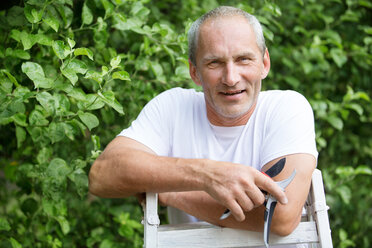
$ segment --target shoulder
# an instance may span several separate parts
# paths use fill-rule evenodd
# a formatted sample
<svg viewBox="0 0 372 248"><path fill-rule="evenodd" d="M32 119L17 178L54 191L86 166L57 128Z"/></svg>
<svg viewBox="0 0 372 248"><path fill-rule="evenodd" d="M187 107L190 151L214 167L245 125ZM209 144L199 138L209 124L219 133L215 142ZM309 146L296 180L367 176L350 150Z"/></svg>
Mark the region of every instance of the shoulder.
<svg viewBox="0 0 372 248"><path fill-rule="evenodd" d="M181 109L184 114L188 110L193 109L193 106L197 105L201 105L201 101L204 101L204 97L202 92L198 92L193 89L186 89L177 87L164 91L158 95L153 98L145 107L148 111L153 111L158 112L158 114L170 116L176 114L181 111Z"/></svg>
<svg viewBox="0 0 372 248"><path fill-rule="evenodd" d="M259 99L261 103L265 105L269 105L276 108L297 109L310 108L311 110L311 107L308 101L301 93L291 90L270 90L268 91L262 91L260 94Z"/></svg>
<svg viewBox="0 0 372 248"><path fill-rule="evenodd" d="M178 102L179 101L190 100L194 98L196 99L201 97L203 96L202 94L204 93L195 91L195 89L188 89L177 87L165 91L156 96L155 99L162 100L170 100Z"/></svg>
<svg viewBox="0 0 372 248"><path fill-rule="evenodd" d="M264 99L269 99L278 101L283 100L290 100L307 101L305 97L300 93L292 90L269 90L267 91L262 91L260 94L260 96Z"/></svg>

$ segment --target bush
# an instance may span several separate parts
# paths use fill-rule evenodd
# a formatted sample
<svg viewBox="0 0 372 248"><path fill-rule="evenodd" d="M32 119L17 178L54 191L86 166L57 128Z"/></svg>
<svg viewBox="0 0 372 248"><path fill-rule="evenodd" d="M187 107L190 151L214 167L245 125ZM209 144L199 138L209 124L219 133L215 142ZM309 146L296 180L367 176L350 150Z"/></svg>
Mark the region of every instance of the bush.
<svg viewBox="0 0 372 248"><path fill-rule="evenodd" d="M175 86L195 87L188 76L186 31L192 21L203 13L219 5L234 5L256 15L263 24L272 62L272 71L263 84L264 89L294 89L305 95L313 107L316 120L317 143L320 153L318 166L323 172L330 211L332 233L335 247L370 247L372 240L368 235L372 228L371 207L372 203L371 180L372 142L369 138L372 115L370 77L372 37L372 29L370 25L372 3L360 0L332 1L251 1L249 5L234 1L114 0L28 0L0 11L0 128L1 132L0 151L0 206L0 247L141 247L143 231L140 221L142 213L135 199L99 199L87 193L88 180L87 175L91 164L108 142L134 119L146 102L162 91Z"/></svg>

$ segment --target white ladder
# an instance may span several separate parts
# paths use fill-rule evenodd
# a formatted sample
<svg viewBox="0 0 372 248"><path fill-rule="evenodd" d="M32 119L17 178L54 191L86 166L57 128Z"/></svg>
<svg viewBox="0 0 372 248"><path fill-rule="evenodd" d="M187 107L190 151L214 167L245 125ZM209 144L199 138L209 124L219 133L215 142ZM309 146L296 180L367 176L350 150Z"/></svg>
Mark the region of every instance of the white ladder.
<svg viewBox="0 0 372 248"><path fill-rule="evenodd" d="M205 222L201 222L177 225L160 225L158 214L157 194L153 193L146 193L146 206L144 209L145 214L144 219L144 248L178 248L217 247L224 248L262 246L264 245L262 233L215 226ZM329 209L326 204L323 181L320 169L315 169L312 176L311 186L308 198L304 208L303 216L299 225L290 235L283 237L278 236L274 234L270 234L270 245L282 244L311 244L311 247L332 248L332 244L331 231L329 223L327 210Z"/></svg>

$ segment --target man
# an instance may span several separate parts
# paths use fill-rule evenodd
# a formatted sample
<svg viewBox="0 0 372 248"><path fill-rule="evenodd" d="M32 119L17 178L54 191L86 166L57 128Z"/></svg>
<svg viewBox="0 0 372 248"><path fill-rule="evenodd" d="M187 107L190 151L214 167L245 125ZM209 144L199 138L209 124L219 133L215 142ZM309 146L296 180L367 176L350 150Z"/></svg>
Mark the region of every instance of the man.
<svg viewBox="0 0 372 248"><path fill-rule="evenodd" d="M239 9L228 7L220 7L204 15L194 23L189 32L189 54L190 76L196 84L203 87L203 93L188 89L175 88L162 93L147 104L138 117L129 128L122 131L107 147L93 165L90 172L90 191L94 194L103 197L124 197L142 194L146 192L158 192L160 204L172 207L169 213L171 222L191 221L196 218L218 225L257 231L263 231L264 194L260 190L267 191L278 199L279 203L275 211L271 230L280 235L286 235L292 232L300 221L302 208L308 194L312 173L316 165L317 152L315 142L313 113L310 106L304 97L294 91L271 91L261 92L261 82L268 74L270 67L269 53L265 45L262 29L256 18ZM283 156L287 159L284 169L274 180L282 180L288 177L295 168L297 172L296 177L287 188L285 194L271 179L260 172L268 169ZM224 220L219 219L227 207L233 215Z"/></svg>

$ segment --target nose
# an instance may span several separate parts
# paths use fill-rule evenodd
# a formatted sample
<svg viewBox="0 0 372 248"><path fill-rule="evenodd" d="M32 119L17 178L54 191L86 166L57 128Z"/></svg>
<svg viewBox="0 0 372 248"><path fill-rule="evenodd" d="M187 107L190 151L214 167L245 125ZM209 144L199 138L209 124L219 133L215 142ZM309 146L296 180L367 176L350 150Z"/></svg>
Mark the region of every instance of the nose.
<svg viewBox="0 0 372 248"><path fill-rule="evenodd" d="M225 64L224 83L225 84L228 86L233 86L237 84L240 80L240 74L238 66L236 65L232 62L229 62Z"/></svg>

